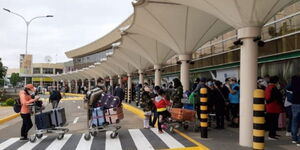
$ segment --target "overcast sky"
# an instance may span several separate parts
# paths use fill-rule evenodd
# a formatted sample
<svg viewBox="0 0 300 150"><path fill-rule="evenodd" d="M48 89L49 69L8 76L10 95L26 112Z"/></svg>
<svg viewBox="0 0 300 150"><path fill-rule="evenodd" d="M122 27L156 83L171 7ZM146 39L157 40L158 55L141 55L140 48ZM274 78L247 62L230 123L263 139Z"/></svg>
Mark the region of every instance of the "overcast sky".
<svg viewBox="0 0 300 150"><path fill-rule="evenodd" d="M45 56L52 56L52 62L63 62L69 60L65 55L64 52L81 47L101 37L109 32L117 26L129 16L133 12L133 8L131 4L131 0L0 0L0 16L1 20L0 25L0 56L4 65L10 68L19 68L19 56L21 53L25 53L25 48L26 26L24 21L19 17L2 10L2 8L7 8L24 16L28 20L36 16L47 15L54 15L54 18L41 18L33 21L30 25L29 29L28 52L29 54L33 54L33 63L40 63L45 62Z"/></svg>

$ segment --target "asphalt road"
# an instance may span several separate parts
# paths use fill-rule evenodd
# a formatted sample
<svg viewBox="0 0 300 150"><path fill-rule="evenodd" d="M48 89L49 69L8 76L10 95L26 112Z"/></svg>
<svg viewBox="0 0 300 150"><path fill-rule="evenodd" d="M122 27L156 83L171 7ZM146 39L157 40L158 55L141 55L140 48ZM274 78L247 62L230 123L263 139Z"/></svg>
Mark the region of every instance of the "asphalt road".
<svg viewBox="0 0 300 150"><path fill-rule="evenodd" d="M79 149L83 150L94 149L100 150L105 149L113 150L118 149L126 149L130 150L139 149L159 149L180 148L196 146L194 144L179 135L165 132L164 134L158 134L157 129L143 129L143 120L136 115L124 109L124 119L118 124L122 127L119 131L119 135L114 139L110 139L110 131L98 133L96 137L92 137L89 141L84 140L84 135L87 131L86 111L83 107L83 102L80 100L66 100L59 104L60 107L65 107L69 131L62 140L58 140L55 134L44 135L42 139L38 139L35 143L25 142L20 142L19 140L21 124L21 120L19 117L0 126L0 149L9 149L13 150L17 149L26 150L32 149L37 150L41 149L54 150L61 149L68 150ZM52 107L45 102L46 109L50 109ZM34 128L31 129L30 134L34 134Z"/></svg>

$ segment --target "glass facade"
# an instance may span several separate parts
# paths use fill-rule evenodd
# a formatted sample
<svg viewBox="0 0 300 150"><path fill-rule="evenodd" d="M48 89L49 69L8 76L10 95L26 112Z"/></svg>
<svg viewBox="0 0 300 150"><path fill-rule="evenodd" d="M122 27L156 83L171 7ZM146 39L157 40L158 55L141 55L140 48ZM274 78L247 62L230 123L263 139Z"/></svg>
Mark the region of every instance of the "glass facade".
<svg viewBox="0 0 300 150"><path fill-rule="evenodd" d="M33 74L40 74L41 72L41 70L40 72L41 68L33 68Z"/></svg>
<svg viewBox="0 0 300 150"><path fill-rule="evenodd" d="M43 74L53 74L53 68L43 68L42 71L43 69Z"/></svg>
<svg viewBox="0 0 300 150"><path fill-rule="evenodd" d="M106 54L109 53L113 52L113 50L111 49L107 49L107 50L93 54L81 57L74 58L73 60L75 68L75 69L79 69L87 67L94 64L94 63L99 62L102 58L106 58Z"/></svg>

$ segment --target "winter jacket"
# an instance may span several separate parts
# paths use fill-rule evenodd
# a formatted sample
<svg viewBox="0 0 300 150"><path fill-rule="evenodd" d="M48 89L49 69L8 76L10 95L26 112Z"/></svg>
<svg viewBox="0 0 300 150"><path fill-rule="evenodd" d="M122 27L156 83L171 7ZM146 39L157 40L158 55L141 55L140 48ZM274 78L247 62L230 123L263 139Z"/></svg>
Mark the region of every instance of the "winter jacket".
<svg viewBox="0 0 300 150"><path fill-rule="evenodd" d="M282 113L283 111L283 106L282 95L281 93L277 88L275 84L269 84L265 90L266 109L266 112L269 113Z"/></svg>
<svg viewBox="0 0 300 150"><path fill-rule="evenodd" d="M162 112L166 110L167 110L167 106L171 105L170 104L170 102L163 97L161 96L157 96L156 98L155 96L155 100L154 103L156 107L157 111L158 112Z"/></svg>

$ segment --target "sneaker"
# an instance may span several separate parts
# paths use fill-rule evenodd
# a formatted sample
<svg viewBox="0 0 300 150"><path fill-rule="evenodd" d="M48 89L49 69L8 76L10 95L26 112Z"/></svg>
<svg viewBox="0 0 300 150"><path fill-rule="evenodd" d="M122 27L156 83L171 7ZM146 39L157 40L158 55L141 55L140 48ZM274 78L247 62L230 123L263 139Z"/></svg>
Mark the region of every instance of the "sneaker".
<svg viewBox="0 0 300 150"><path fill-rule="evenodd" d="M296 144L296 146L300 147L300 144Z"/></svg>
<svg viewBox="0 0 300 150"><path fill-rule="evenodd" d="M21 136L20 141L27 141L30 140L26 137L22 137Z"/></svg>
<svg viewBox="0 0 300 150"><path fill-rule="evenodd" d="M274 141L279 139L275 137L268 137L269 140L274 140Z"/></svg>
<svg viewBox="0 0 300 150"><path fill-rule="evenodd" d="M163 134L164 132L163 131L159 131L159 134Z"/></svg>
<svg viewBox="0 0 300 150"><path fill-rule="evenodd" d="M291 137L291 132L286 132L286 136L289 137Z"/></svg>
<svg viewBox="0 0 300 150"><path fill-rule="evenodd" d="M293 145L294 144L298 143L296 141L292 141Z"/></svg>

